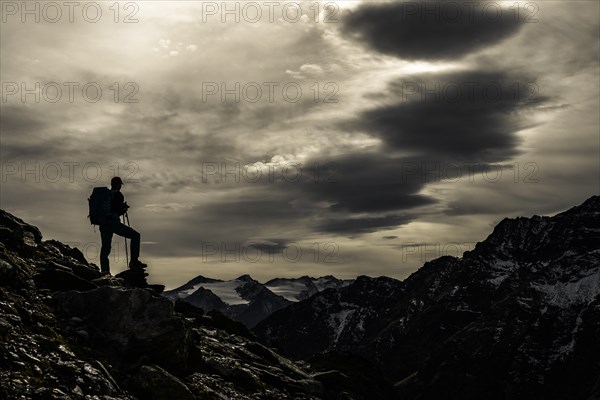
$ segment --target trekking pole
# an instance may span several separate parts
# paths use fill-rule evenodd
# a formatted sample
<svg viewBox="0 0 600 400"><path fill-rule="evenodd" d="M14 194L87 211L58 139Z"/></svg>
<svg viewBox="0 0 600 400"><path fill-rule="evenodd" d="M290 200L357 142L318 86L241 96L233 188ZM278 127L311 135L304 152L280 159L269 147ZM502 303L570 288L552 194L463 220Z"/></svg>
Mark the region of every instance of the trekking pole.
<svg viewBox="0 0 600 400"><path fill-rule="evenodd" d="M125 236L124 241L125 239L125 243L126 261L126 265L129 266L128 254L127 239ZM125 215L127 214L123 215L123 222L124 224L126 219Z"/></svg>

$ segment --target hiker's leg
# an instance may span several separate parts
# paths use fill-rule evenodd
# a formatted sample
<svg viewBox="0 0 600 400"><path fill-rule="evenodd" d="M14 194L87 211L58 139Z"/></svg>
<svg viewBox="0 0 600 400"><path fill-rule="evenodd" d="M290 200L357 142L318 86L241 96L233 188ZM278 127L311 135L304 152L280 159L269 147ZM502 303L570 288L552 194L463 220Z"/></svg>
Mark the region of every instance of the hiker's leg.
<svg viewBox="0 0 600 400"><path fill-rule="evenodd" d="M140 235L137 231L130 227L120 222L115 222L113 226L113 232L118 235L127 238L131 239L130 247L131 251L131 261L137 261L139 257L140 249Z"/></svg>
<svg viewBox="0 0 600 400"><path fill-rule="evenodd" d="M111 244L113 233L109 226L100 226L101 239L102 243L100 254L100 263L102 272L110 272L109 261L109 255L111 251Z"/></svg>
<svg viewBox="0 0 600 400"><path fill-rule="evenodd" d="M139 258L140 250L140 245L141 237L139 233L140 232L138 232L132 228L127 227L131 229L132 233L130 245L131 255L131 260L136 262Z"/></svg>

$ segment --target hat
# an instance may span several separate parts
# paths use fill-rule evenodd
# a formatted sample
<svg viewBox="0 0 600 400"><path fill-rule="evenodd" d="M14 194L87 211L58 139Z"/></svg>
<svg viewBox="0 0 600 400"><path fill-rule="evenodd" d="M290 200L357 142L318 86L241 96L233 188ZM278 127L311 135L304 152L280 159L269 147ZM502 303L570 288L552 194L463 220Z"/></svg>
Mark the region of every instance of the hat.
<svg viewBox="0 0 600 400"><path fill-rule="evenodd" d="M123 185L124 184L121 178L117 176L116 176L111 179L111 186L116 186L114 185L119 184Z"/></svg>

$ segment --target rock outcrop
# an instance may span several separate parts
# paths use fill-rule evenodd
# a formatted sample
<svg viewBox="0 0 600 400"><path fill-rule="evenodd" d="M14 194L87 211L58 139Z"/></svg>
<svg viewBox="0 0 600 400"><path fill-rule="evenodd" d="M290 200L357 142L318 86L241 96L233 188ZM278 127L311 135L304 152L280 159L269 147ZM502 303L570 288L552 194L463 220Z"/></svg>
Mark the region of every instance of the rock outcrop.
<svg viewBox="0 0 600 400"><path fill-rule="evenodd" d="M288 357L313 361L325 352L362 356L381 369L385 376L395 383L402 399L436 400L445 399L501 399L594 400L600 397L600 196L594 196L581 205L552 217L540 217L505 219L499 223L489 237L461 258L443 257L427 263L404 281L382 278L359 277L351 286L322 292L306 300L274 313L252 329L265 344L279 348Z"/></svg>
<svg viewBox="0 0 600 400"><path fill-rule="evenodd" d="M181 373L187 369L187 360L191 342L191 330L186 328L184 317L175 313L173 303L167 299L153 295L150 291L137 288L133 289L106 286L83 292L75 291L58 292L53 296L64 315L81 323L70 326L75 330L88 332L92 341L98 346L102 345L108 351L118 352L122 358L134 361L142 357L167 369Z"/></svg>

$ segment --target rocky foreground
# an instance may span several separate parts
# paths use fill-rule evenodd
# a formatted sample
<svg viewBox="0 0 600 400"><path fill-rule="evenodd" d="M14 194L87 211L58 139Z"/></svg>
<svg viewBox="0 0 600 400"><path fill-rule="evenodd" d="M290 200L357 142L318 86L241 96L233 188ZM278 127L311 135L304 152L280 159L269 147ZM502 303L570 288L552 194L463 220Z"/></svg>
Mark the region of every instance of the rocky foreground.
<svg viewBox="0 0 600 400"><path fill-rule="evenodd" d="M0 209L0 399L212 399L393 399L396 395L391 385L362 359L347 360L347 369L332 369L324 359L294 362L260 344L242 324L232 321L218 312L206 313L188 303L174 302L160 295L162 287L147 284L143 273L136 272L114 277L101 275L97 267L87 262L80 251L53 240L43 241L39 229Z"/></svg>

